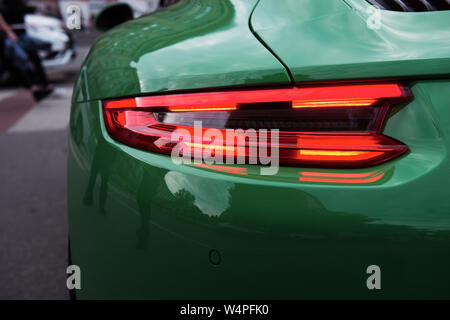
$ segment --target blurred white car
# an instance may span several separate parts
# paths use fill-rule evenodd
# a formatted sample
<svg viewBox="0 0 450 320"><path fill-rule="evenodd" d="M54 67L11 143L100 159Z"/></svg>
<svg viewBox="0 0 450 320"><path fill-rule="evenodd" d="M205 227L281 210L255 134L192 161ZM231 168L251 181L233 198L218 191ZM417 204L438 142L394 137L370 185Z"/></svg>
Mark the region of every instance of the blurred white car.
<svg viewBox="0 0 450 320"><path fill-rule="evenodd" d="M56 18L34 14L29 14L25 16L25 28L27 33L31 36L41 40L47 42L52 46L47 50L41 50L39 54L43 60L44 67L64 65L71 61L76 55L76 48L71 36L66 30L62 21Z"/></svg>

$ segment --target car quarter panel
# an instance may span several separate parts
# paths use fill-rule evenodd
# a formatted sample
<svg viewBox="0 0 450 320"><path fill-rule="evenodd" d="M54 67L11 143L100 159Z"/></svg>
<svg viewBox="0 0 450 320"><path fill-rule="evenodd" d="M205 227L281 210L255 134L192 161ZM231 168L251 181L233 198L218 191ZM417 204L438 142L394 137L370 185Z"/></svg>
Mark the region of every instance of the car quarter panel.
<svg viewBox="0 0 450 320"><path fill-rule="evenodd" d="M285 67L254 37L249 27L249 17L257 1L223 0L219 1L183 0L173 6L121 25L108 32L95 43L82 67L73 98L77 102L103 98L136 95L144 93L214 87L244 85L255 85L269 83L290 83Z"/></svg>

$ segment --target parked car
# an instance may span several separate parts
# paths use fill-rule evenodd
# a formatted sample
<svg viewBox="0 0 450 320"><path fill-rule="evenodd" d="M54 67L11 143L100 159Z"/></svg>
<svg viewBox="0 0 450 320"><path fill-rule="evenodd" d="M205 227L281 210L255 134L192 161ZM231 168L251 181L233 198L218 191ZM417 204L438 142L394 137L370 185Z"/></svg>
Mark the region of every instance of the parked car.
<svg viewBox="0 0 450 320"><path fill-rule="evenodd" d="M45 67L65 65L75 58L77 51L75 43L71 35L64 27L64 22L56 18L52 17L35 14L29 14L25 16L25 25L27 33L31 36L50 43L51 47L47 50L39 52L40 55L43 60L43 64Z"/></svg>
<svg viewBox="0 0 450 320"><path fill-rule="evenodd" d="M167 8L128 22L131 13L121 4L96 19L102 29L110 29L93 46L80 71L73 93L68 156L68 202L71 263L81 267L81 289L76 291L77 298L226 299L371 299L450 298L450 34L448 1L395 1L361 0L330 1L183 0Z"/></svg>

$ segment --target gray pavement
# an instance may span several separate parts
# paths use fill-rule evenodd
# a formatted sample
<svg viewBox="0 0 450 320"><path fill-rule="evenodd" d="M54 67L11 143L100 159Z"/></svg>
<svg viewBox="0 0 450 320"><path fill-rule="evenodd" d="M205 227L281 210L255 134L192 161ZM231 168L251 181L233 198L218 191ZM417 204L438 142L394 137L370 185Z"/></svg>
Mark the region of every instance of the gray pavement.
<svg viewBox="0 0 450 320"><path fill-rule="evenodd" d="M0 299L65 299L69 297L65 286L65 271L67 259L67 230L65 166L67 153L66 145L67 135L66 130L19 133L8 133L0 136L0 162L2 167L0 171L1 190L0 195L1 210L0 219Z"/></svg>
<svg viewBox="0 0 450 320"><path fill-rule="evenodd" d="M97 33L75 35L80 44L78 57L68 65L48 70L49 76L56 89L54 93L39 103L34 105L17 119L6 131L0 134L0 299L68 299L69 295L65 286L67 259L67 239L66 174L67 142L67 134L72 86L83 58ZM8 107L5 102L25 94L17 88L0 89L0 119Z"/></svg>

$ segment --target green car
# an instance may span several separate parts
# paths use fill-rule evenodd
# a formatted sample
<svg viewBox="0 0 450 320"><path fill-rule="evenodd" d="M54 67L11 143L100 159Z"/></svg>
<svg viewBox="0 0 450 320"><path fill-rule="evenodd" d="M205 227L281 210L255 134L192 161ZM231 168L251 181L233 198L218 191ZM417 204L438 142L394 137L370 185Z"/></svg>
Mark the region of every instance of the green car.
<svg viewBox="0 0 450 320"><path fill-rule="evenodd" d="M181 0L172 6L116 26L97 40L84 62L75 85L71 111L68 166L68 200L71 263L81 268L81 290L75 291L78 299L395 299L450 298L450 2L443 0L276 0ZM126 9L116 10L116 16L126 16Z"/></svg>

